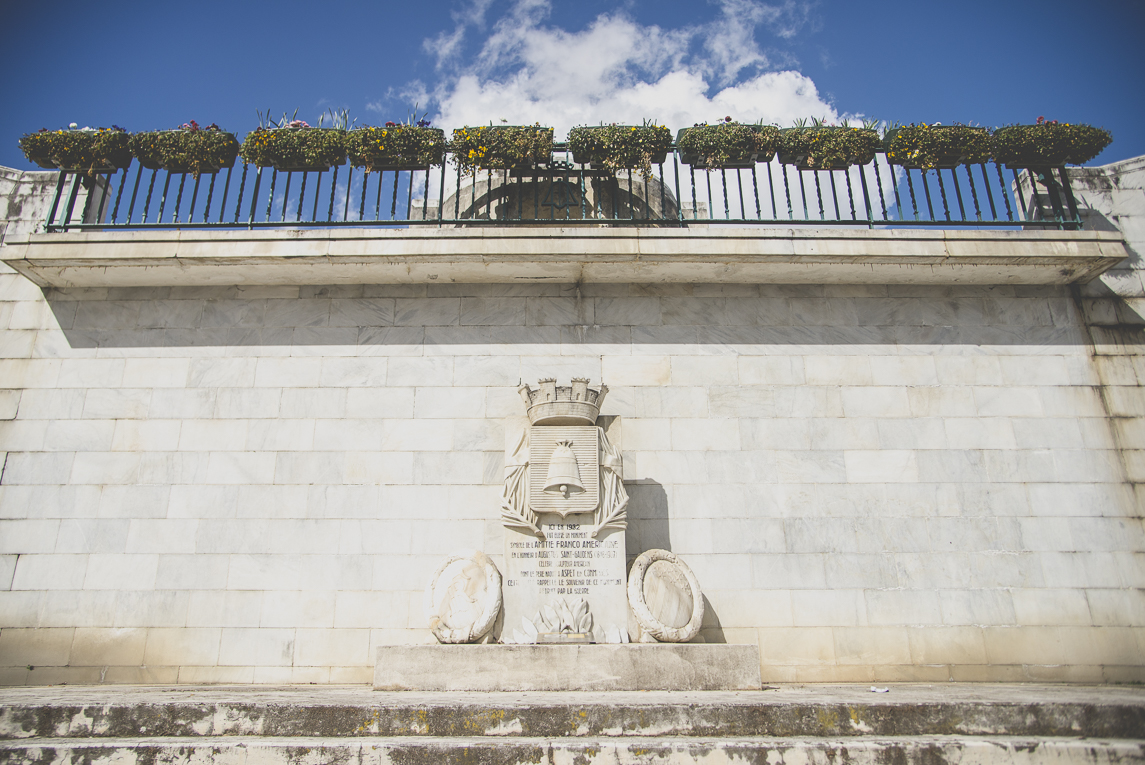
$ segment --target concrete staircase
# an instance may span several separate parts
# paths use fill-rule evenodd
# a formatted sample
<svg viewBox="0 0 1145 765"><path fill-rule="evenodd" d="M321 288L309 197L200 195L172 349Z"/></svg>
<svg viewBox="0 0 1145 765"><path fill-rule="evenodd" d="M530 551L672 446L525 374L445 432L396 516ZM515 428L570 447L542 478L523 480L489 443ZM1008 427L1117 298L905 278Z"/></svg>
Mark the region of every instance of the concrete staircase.
<svg viewBox="0 0 1145 765"><path fill-rule="evenodd" d="M0 763L151 764L155 763L300 764L355 763L507 765L522 763L557 765L684 763L840 764L845 763L1145 763L1145 689L1134 687L954 685L893 685L886 694L855 686L796 686L745 692L383 693L361 688L151 687L57 687L0 690Z"/></svg>

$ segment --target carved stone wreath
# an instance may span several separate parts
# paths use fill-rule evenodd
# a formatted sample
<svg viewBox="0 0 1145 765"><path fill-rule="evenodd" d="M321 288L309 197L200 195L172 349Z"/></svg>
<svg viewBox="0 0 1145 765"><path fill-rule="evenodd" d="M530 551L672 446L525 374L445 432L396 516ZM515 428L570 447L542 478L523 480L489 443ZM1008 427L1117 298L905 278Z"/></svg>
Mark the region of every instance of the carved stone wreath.
<svg viewBox="0 0 1145 765"><path fill-rule="evenodd" d="M441 643L473 643L484 637L493 627L502 606L501 576L493 561L478 550L461 550L447 557L434 573L426 587L424 605L426 617L432 632ZM469 606L466 610L474 617L465 623L450 623L449 614L442 614L442 608L451 608L454 601ZM443 576L450 567L459 563L463 565L443 582ZM443 586L447 590L439 595L439 591Z"/></svg>
<svg viewBox="0 0 1145 765"><path fill-rule="evenodd" d="M673 553L662 549L650 549L639 555L634 562L630 571L627 586L628 599L634 617L643 631L660 642L671 642L678 643L687 642L697 635L701 627L704 611L703 597L698 581L690 568ZM644 589L645 576L650 566L657 561L665 561L675 566L685 579L690 591L692 602L692 612L686 625L676 628L661 623L651 612L645 600Z"/></svg>

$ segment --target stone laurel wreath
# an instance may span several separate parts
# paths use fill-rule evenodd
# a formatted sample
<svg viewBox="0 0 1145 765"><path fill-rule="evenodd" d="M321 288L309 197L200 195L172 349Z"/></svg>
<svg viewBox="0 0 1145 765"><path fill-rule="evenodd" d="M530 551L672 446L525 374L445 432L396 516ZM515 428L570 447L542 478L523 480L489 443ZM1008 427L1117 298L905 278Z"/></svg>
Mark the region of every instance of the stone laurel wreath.
<svg viewBox="0 0 1145 765"><path fill-rule="evenodd" d="M507 460L501 508L502 521L506 527L533 534L543 539L545 534L539 528L537 515L528 507L527 494L529 455L528 433L526 428ZM622 459L619 451L612 446L602 429L598 429L601 459L602 499L595 512L591 537L595 538L606 528L624 529L628 526L626 510L629 498L622 481Z"/></svg>
<svg viewBox="0 0 1145 765"><path fill-rule="evenodd" d="M629 498L622 481L622 459L619 451L614 448L605 436L603 429L599 429L601 464L601 475L603 486L603 495L599 506L594 515L594 526L591 532L593 539L605 528L627 529L627 516L626 511Z"/></svg>
<svg viewBox="0 0 1145 765"><path fill-rule="evenodd" d="M703 597L698 581L690 568L673 553L662 549L651 549L640 554L632 564L627 585L628 600L633 616L643 631L659 642L683 643L689 641L698 634L703 621L704 609ZM649 609L644 596L644 579L649 567L657 561L666 561L675 566L685 579L688 585L692 600L692 611L688 623L682 627L674 628L659 622Z"/></svg>
<svg viewBox="0 0 1145 765"><path fill-rule="evenodd" d="M425 592L424 605L427 620L431 630L440 643L472 643L481 640L492 628L500 612L502 603L501 575L493 561L480 551L465 549L448 556L431 577ZM472 623L461 625L451 625L447 623L439 609L439 604L448 604L455 597L460 597L480 607ZM449 582L441 581L442 576L451 565L459 561L466 561L479 571L479 577L485 581L455 574ZM473 596L481 592L485 597L479 603ZM443 585L446 589L439 598L437 589Z"/></svg>

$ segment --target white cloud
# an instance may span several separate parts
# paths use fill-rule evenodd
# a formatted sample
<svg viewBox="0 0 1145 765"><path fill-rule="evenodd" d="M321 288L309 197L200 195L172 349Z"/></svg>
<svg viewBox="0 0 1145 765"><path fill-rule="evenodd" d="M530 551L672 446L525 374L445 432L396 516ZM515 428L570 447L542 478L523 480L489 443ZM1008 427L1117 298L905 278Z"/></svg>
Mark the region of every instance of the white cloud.
<svg viewBox="0 0 1145 765"><path fill-rule="evenodd" d="M766 54L754 37L760 26L781 37L791 36L808 21L808 3L797 0L771 4L750 0L719 0L719 16L709 23L673 29L638 23L622 13L600 15L582 31L572 32L543 24L550 8L549 0L517 0L492 27L478 52L469 63L457 61L465 31L483 21L489 3L481 4L475 19L459 19L454 31L425 42L442 67L452 62L432 94L437 110L436 123L449 128L505 120L512 124L540 122L555 127L559 141L573 125L653 119L675 128L729 116L747 122L760 120L786 125L796 118L813 116L839 119L836 110L820 96L814 83L796 70L770 71L775 56Z"/></svg>
<svg viewBox="0 0 1145 765"><path fill-rule="evenodd" d="M463 10L452 14L455 25L453 30L448 32L444 30L434 37L423 41L423 49L435 56L438 68L442 67L460 54L466 33L469 27L483 28L485 23L485 15L494 0L475 0L470 4L463 6Z"/></svg>
<svg viewBox="0 0 1145 765"><path fill-rule="evenodd" d="M540 124L554 127L559 142L573 125L612 122L640 124L646 117L675 129L731 117L736 121L789 125L796 119L815 117L834 122L857 115L840 114L819 92L813 80L791 67L787 55L760 46L756 35L761 29L784 40L812 22L809 1L714 0L719 12L711 22L672 29L640 24L622 12L601 14L582 30L573 32L545 24L552 0L516 0L489 28L478 50L463 61L466 36L471 29L483 28L490 2L483 0L469 17L455 19L454 29L424 43L436 58L442 79L430 89L413 88L435 107L434 123L446 129L491 123ZM802 189L798 173L785 185L783 168L775 162L758 167L764 217L770 217L773 192L778 219L803 217L818 218L818 200L814 187ZM878 207L878 183L882 183L884 196L890 192L890 170L881 166L877 173L871 168L850 170L851 192L846 189L847 178L839 178L840 216L849 219L852 198L860 221L867 217L861 181L867 179L869 199ZM739 208L739 185L745 178L733 173L728 178L732 217L753 217L757 214L751 199ZM698 174L698 196L724 197L723 174ZM452 172L445 175L446 194L457 186ZM438 176L431 175L431 199L437 197ZM668 164L669 183L675 185L674 169ZM688 205L692 194L686 188L681 201Z"/></svg>

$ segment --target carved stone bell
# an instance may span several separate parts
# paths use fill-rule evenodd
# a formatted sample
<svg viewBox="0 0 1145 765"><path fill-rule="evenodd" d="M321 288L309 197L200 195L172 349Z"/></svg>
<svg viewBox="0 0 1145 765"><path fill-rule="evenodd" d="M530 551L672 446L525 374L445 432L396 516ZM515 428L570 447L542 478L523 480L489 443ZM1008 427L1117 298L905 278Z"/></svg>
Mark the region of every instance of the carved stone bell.
<svg viewBox="0 0 1145 765"><path fill-rule="evenodd" d="M559 441L551 455L546 479L543 491L550 493L558 493L567 499L571 493L580 493L585 491L581 478L575 455L572 450L572 441Z"/></svg>

